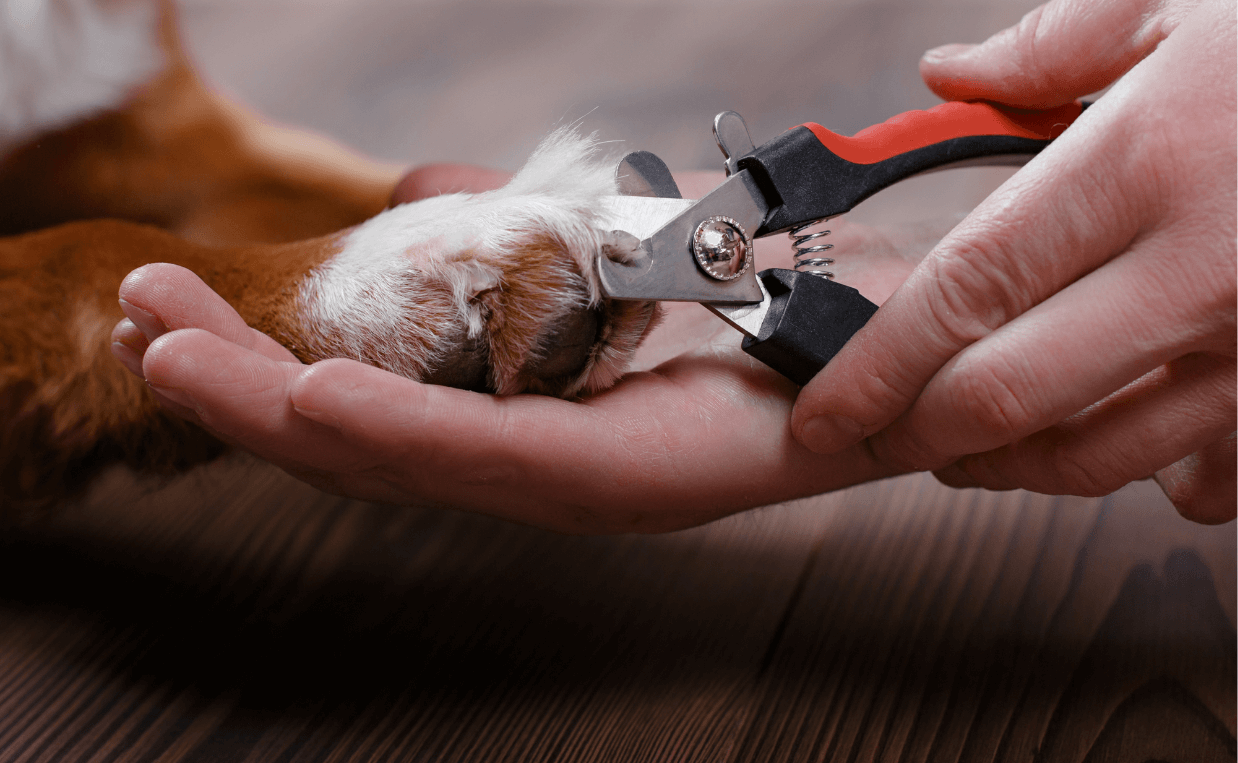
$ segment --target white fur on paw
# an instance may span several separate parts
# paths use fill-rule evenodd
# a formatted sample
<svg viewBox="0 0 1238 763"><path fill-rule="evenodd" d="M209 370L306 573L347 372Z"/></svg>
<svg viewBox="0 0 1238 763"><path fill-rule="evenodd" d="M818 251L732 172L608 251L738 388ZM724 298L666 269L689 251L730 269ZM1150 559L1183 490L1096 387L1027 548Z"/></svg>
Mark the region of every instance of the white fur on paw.
<svg viewBox="0 0 1238 763"><path fill-rule="evenodd" d="M418 380L439 372L455 361L463 337L483 344L489 362L485 388L504 394L528 390L565 395L608 387L621 373L653 316L653 304L616 309L603 302L595 267L596 257L631 254L631 242L611 233L605 200L616 193L612 161L600 156L595 141L563 128L548 136L507 186L487 193L444 195L388 210L347 233L337 254L303 280L299 301L306 348L312 357L351 357ZM579 352L583 366L568 379L557 375L563 366L552 355ZM584 340L593 339L590 347L555 346Z"/></svg>

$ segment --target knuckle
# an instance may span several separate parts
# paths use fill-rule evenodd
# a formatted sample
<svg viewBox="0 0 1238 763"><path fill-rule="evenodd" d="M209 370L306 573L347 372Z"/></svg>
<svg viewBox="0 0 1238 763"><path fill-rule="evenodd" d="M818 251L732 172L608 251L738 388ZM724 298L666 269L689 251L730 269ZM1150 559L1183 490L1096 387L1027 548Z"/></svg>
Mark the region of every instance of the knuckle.
<svg viewBox="0 0 1238 763"><path fill-rule="evenodd" d="M1068 84L1062 82L1051 51L1062 40L1060 14L1055 14L1051 5L1044 4L1025 14L1012 31L1012 47L1015 58L1023 75L1027 89L1034 92L1055 94L1070 88Z"/></svg>
<svg viewBox="0 0 1238 763"><path fill-rule="evenodd" d="M954 239L930 261L929 278L930 286L925 303L927 311L925 318L937 327L945 341L954 347L968 346L991 333L1021 311L1018 305L1024 302L1017 293L1016 281L1027 282L1018 275L1018 258L1007 257L1001 245L991 240L987 234L969 235L967 240ZM1006 272L1012 266L1016 271L1010 274Z"/></svg>
<svg viewBox="0 0 1238 763"><path fill-rule="evenodd" d="M883 369L877 373L875 363L872 371L853 378L853 389L841 391L831 390L826 400L816 405L813 412L825 412L845 415L855 421L865 433L870 433L883 426L898 412L913 401L922 384L900 373L898 367Z"/></svg>
<svg viewBox="0 0 1238 763"><path fill-rule="evenodd" d="M1011 30L1011 46L1024 74L1030 78L1036 77L1040 73L1037 65L1037 47L1042 35L1045 20L1046 5L1040 5L1025 14Z"/></svg>
<svg viewBox="0 0 1238 763"><path fill-rule="evenodd" d="M1002 370L987 364L961 364L952 375L948 403L949 409L958 412L958 426L971 429L986 440L986 449L1011 442L1027 433L1034 427L1036 419L1029 391L1014 376L1015 372L1011 369Z"/></svg>
<svg viewBox="0 0 1238 763"><path fill-rule="evenodd" d="M1096 497L1108 495L1126 484L1129 480L1123 478L1105 462L1104 458L1092 453L1081 453L1067 450L1054 454L1051 460L1053 473L1061 482L1063 491L1073 495Z"/></svg>

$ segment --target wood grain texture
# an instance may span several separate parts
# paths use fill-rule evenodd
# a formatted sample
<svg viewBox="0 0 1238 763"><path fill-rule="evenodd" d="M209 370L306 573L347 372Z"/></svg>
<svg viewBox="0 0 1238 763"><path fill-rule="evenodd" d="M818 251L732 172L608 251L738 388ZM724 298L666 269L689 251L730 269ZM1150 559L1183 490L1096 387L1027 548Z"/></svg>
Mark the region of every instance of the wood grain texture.
<svg viewBox="0 0 1238 763"><path fill-rule="evenodd" d="M1181 521L1153 488L1136 487L1099 501L945 489L926 476L912 476L744 515L700 529L659 537L569 538L451 511L384 507L324 496L269 468L238 459L134 498L136 488L119 472L53 522L5 533L0 565L0 760L5 761L711 761L1219 761L1235 759L1234 525L1207 529Z"/></svg>

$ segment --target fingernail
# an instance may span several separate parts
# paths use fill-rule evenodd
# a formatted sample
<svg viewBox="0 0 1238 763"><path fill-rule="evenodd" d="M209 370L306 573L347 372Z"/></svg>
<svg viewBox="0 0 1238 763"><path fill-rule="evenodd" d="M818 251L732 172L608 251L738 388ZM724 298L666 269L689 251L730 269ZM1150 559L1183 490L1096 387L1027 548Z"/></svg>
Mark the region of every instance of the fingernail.
<svg viewBox="0 0 1238 763"><path fill-rule="evenodd" d="M139 333L133 333L129 331L120 331L114 330L113 335L113 341L123 345L141 357L149 347L150 343L145 336L139 329ZM125 323L132 324L132 321L127 318L118 325L117 329Z"/></svg>
<svg viewBox="0 0 1238 763"><path fill-rule="evenodd" d="M121 342L117 341L111 344L111 350L114 357L132 373L139 378L144 378L141 355L129 346Z"/></svg>
<svg viewBox="0 0 1238 763"><path fill-rule="evenodd" d="M809 419L801 428L799 440L806 447L819 454L832 454L852 445L864 438L863 428L855 421L845 416L826 414Z"/></svg>
<svg viewBox="0 0 1238 763"><path fill-rule="evenodd" d="M138 328L146 337L148 341L153 341L169 330L157 316L130 303L120 298L119 303L122 311Z"/></svg>
<svg viewBox="0 0 1238 763"><path fill-rule="evenodd" d="M325 412L301 407L294 405L294 410L300 415L318 423L341 431L343 427L341 421L335 415Z"/></svg>
<svg viewBox="0 0 1238 763"><path fill-rule="evenodd" d="M922 56L922 60L928 63L942 63L957 58L962 57L979 46L972 44L956 44L958 43L939 46L928 51Z"/></svg>
<svg viewBox="0 0 1238 763"><path fill-rule="evenodd" d="M184 390L179 388L158 386L147 383L151 390L171 402L200 413L200 408L194 399Z"/></svg>

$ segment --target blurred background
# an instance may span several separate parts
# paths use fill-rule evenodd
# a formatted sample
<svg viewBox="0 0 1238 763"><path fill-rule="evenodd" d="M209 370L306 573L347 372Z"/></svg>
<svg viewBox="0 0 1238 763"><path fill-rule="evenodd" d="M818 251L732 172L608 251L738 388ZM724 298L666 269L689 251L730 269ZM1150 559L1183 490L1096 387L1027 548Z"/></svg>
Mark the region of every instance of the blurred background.
<svg viewBox="0 0 1238 763"><path fill-rule="evenodd" d="M463 161L514 170L549 129L579 119L584 129L623 143L617 150L651 149L676 170L721 168L721 158L710 133L714 114L731 108L744 115L757 144L797 124L810 120L847 135L909 109L929 108L940 101L921 84L916 63L924 50L948 42L975 42L1016 21L1037 3L1029 0L673 0L182 0L182 19L190 49L206 77L225 92L278 121L320 131L377 158L407 165L436 161ZM911 181L878 196L857 213L867 221L924 219L971 208L1011 172L991 168L952 171Z"/></svg>

